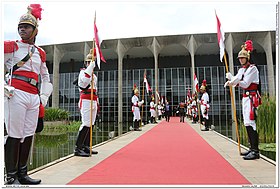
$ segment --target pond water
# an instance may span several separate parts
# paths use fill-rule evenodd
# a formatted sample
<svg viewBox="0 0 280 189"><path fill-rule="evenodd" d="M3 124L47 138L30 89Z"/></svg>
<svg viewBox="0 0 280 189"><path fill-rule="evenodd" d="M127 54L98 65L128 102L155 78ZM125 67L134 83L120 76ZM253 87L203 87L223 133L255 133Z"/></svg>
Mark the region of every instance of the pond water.
<svg viewBox="0 0 280 189"><path fill-rule="evenodd" d="M36 168L40 167L54 161L67 156L73 154L77 137L78 132L72 132L74 131L68 132L67 130L63 131L58 130L50 131L45 131L41 133L36 134L35 137L34 146L29 158L29 162L28 169L29 171ZM97 144L101 143L109 139L113 133L115 137L118 133L117 123L113 122L109 122L105 123L104 122L100 123L97 123L93 130L93 137L92 144L93 146ZM124 123L123 128L123 133L129 132L130 123Z"/></svg>

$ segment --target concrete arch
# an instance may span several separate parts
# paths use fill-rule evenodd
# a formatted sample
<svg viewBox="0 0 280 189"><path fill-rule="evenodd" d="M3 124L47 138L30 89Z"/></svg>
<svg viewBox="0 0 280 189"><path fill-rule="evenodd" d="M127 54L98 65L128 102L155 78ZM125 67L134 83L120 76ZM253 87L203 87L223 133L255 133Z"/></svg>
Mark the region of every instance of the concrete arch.
<svg viewBox="0 0 280 189"><path fill-rule="evenodd" d="M159 63L159 68L171 67L173 65L169 63L175 61L176 61L177 67L191 67L191 61L190 54L187 48L181 44L180 43L178 44L171 44L163 46L159 52L159 57L158 55Z"/></svg>
<svg viewBox="0 0 280 189"><path fill-rule="evenodd" d="M144 46L139 46L141 47L133 47L128 50L124 55L123 62L123 68L126 69L139 69L152 68L154 67L153 54L148 48Z"/></svg>

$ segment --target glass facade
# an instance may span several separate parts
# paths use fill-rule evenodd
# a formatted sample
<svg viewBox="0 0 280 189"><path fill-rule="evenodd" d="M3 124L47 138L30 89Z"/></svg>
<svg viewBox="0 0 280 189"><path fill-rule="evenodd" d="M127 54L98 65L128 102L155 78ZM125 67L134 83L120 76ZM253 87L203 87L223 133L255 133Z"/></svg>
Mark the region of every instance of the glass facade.
<svg viewBox="0 0 280 189"><path fill-rule="evenodd" d="M211 122L215 127L216 131L232 139L232 121L231 104L229 88L224 89L224 84L226 80L225 75L226 71L224 66L211 66L207 67L196 67L195 72L200 85L205 78L210 86L210 99L211 99L209 115L210 115ZM118 118L118 70L112 70L110 71L94 71L98 79L98 92L100 108L97 121L102 122L110 122L115 126L106 132L115 131L116 135L118 132L117 124ZM188 92L192 88L191 67L182 67L178 68L159 68L159 84L158 91L160 95L168 99L173 109L174 110L181 100L185 100ZM143 81L145 69L134 69L132 70L123 70L123 132L129 131L129 126L132 125L132 121L133 115L131 109L131 101L133 85L136 84L140 92L140 99L144 99L145 103L143 107L143 122L146 123L149 119L149 106L150 96L144 89ZM72 83L79 73L61 73L60 76L59 107L70 112L70 120L80 120L80 114L78 106L79 98L79 94L78 87L72 84ZM267 74L267 66L265 65L258 66L260 74L262 89L262 94L268 93ZM235 89L237 117L238 119L242 116L241 107L241 97L242 91L239 87ZM147 69L146 71L147 79L152 89L153 93L155 93L155 73L154 69ZM237 71L238 67L235 67L235 74ZM173 117L175 114L173 110Z"/></svg>

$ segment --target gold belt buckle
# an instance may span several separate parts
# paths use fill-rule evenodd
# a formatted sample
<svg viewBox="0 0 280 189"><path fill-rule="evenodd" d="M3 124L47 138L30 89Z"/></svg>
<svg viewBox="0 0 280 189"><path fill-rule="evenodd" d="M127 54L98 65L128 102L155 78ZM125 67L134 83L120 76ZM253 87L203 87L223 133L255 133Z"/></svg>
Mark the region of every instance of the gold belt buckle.
<svg viewBox="0 0 280 189"><path fill-rule="evenodd" d="M31 79L30 82L31 85L36 86L37 82L35 79Z"/></svg>

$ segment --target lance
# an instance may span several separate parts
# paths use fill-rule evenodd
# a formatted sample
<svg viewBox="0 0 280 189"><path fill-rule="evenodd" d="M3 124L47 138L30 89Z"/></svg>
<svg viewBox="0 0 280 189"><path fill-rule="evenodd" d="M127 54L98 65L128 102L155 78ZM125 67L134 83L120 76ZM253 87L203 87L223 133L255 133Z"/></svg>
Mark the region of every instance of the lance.
<svg viewBox="0 0 280 189"><path fill-rule="evenodd" d="M143 112L143 110L144 106L142 105L141 104L142 108L141 114L140 125L140 129L142 126ZM144 100L144 92L145 84L143 79L143 89L142 96L142 100ZM144 75L145 77L146 74L146 70L145 68Z"/></svg>
<svg viewBox="0 0 280 189"><path fill-rule="evenodd" d="M93 131L92 127L92 123L93 117L92 118L93 106L93 93L94 77L94 72L93 70L91 77L91 95L90 110L90 157L92 154L92 129ZM96 58L94 54L95 44L95 39L93 39L93 46L92 57L92 61L95 65L95 60ZM96 21L96 13L95 11L94 24Z"/></svg>
<svg viewBox="0 0 280 189"><path fill-rule="evenodd" d="M239 154L241 154L240 141L239 132L237 120L236 113L235 100L233 96L232 87L233 86L229 86L231 99L232 106L234 119L235 123L236 134L238 142L238 146ZM230 72L229 71L228 69L228 65L226 57L226 53L224 51L224 57L226 69L226 73Z"/></svg>
<svg viewBox="0 0 280 189"><path fill-rule="evenodd" d="M202 130L201 125L201 121L200 108L200 103L198 103L198 99L199 101L198 96L198 92L196 92L196 100L197 98L196 102L198 111L199 120L200 130Z"/></svg>

